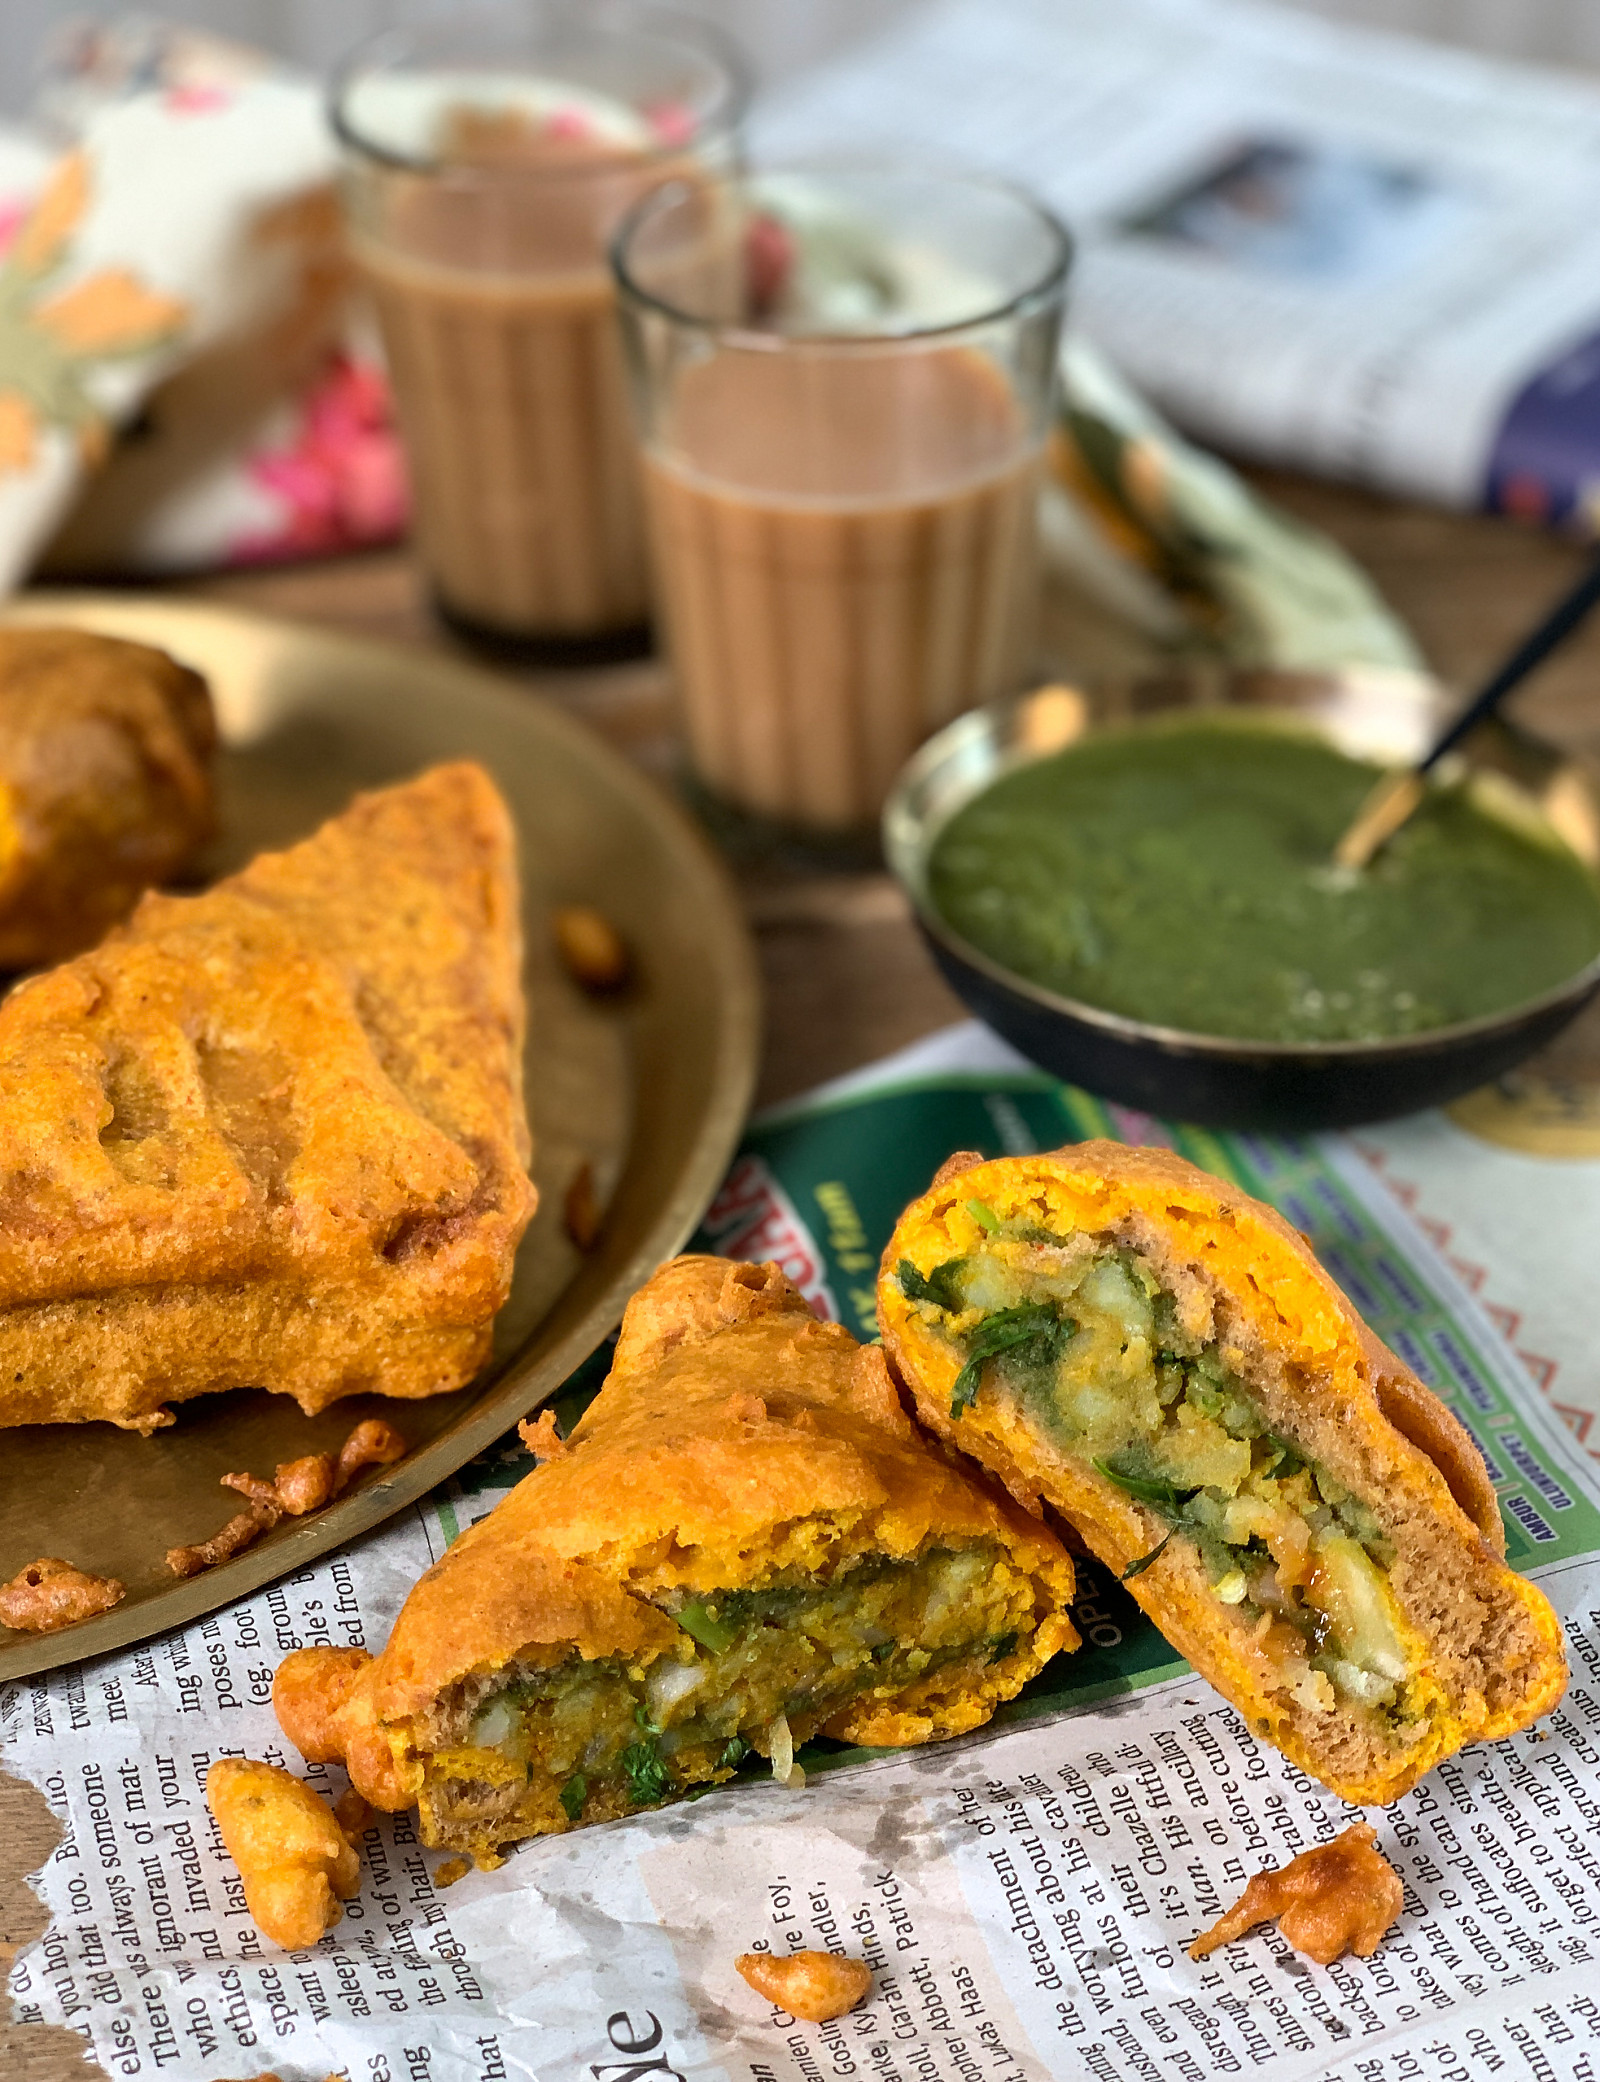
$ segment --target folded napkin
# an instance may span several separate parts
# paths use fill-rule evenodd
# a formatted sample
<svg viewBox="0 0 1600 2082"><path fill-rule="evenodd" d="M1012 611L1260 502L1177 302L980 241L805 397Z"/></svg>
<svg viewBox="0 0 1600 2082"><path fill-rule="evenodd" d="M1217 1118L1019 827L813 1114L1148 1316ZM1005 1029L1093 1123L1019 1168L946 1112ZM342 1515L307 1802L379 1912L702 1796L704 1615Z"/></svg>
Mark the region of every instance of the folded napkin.
<svg viewBox="0 0 1600 2082"><path fill-rule="evenodd" d="M1333 542L1259 496L1236 472L1174 431L1088 343L1074 338L1063 351L1063 404L1051 451L1052 479L1044 510L1045 542L1054 562L1110 609L1176 649L1200 649L1236 665L1310 671L1355 664L1418 669L1422 663L1417 647L1364 572Z"/></svg>
<svg viewBox="0 0 1600 2082"><path fill-rule="evenodd" d="M336 153L316 84L259 54L177 25L136 17L71 30L52 53L30 126L0 133L0 595L30 576L152 575L327 552L396 539L406 524L406 485L379 350L351 302L334 189ZM1255 665L1415 664L1416 650L1362 573L1332 544L1262 501L1228 467L1175 434L1084 342L1064 354L1064 398L1044 523L1055 568L1161 643ZM861 263L859 229L823 226L823 268L842 278Z"/></svg>

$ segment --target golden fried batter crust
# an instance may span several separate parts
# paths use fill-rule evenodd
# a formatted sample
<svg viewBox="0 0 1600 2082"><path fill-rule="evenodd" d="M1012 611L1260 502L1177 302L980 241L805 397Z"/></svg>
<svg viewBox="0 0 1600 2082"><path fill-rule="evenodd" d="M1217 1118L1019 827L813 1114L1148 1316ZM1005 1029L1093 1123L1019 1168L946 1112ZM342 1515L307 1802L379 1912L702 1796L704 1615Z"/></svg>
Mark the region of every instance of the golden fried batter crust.
<svg viewBox="0 0 1600 2082"><path fill-rule="evenodd" d="M462 762L365 796L292 850L266 855L198 898L152 897L98 949L20 986L0 1007L0 1425L101 1419L146 1431L170 1420L170 1404L212 1390L252 1384L294 1396L309 1414L356 1391L416 1397L459 1387L484 1364L517 1244L535 1205L521 1079L523 1012L513 834L505 805L481 768Z"/></svg>
<svg viewBox="0 0 1600 2082"><path fill-rule="evenodd" d="M822 2024L844 2015L862 2001L873 1985L872 1971L863 1961L831 1952L807 1950L785 1956L761 1951L738 1955L734 1968L754 1991L794 2018Z"/></svg>
<svg viewBox="0 0 1600 2082"><path fill-rule="evenodd" d="M342 1918L342 1904L359 1893L359 1856L335 1813L317 1793L279 1766L247 1758L223 1757L210 1764L204 1792L225 1846L237 1865L250 1912L261 1935L288 1952L311 1948Z"/></svg>
<svg viewBox="0 0 1600 2082"><path fill-rule="evenodd" d="M1404 1883L1376 1845L1376 1832L1369 1823L1355 1823L1327 1843L1303 1851L1282 1868L1256 1873L1234 1905L1188 1947L1190 1957L1198 1962L1268 1920L1277 1920L1283 1936L1299 1951L1325 1967L1351 1951L1364 1959L1372 1956L1404 1908Z"/></svg>
<svg viewBox="0 0 1600 2082"><path fill-rule="evenodd" d="M1367 1328L1299 1234L1272 1209L1167 1150L1093 1141L1034 1156L951 1159L928 1192L905 1211L885 1252L877 1296L885 1347L927 1427L988 1467L1030 1508L1059 1511L1103 1562L1119 1573L1156 1548L1169 1528L1154 1511L1063 1450L1010 1399L983 1392L961 1419L951 1419L951 1391L962 1357L902 1293L895 1270L903 1258L922 1271L981 1247L984 1233L967 1204L1139 1252L1165 1287L1204 1312L1229 1364L1253 1391L1267 1419L1372 1508L1397 1554L1388 1580L1406 1621L1425 1645L1431 1709L1426 1732L1397 1752L1378 1739L1365 1716L1343 1707L1315 1714L1292 1699L1241 1610L1219 1604L1192 1543L1174 1539L1127 1586L1174 1646L1236 1706L1256 1732L1353 1803L1388 1803L1463 1743L1511 1734L1557 1704L1567 1680L1560 1628L1543 1592L1508 1568L1493 1490L1463 1427Z"/></svg>
<svg viewBox="0 0 1600 2082"><path fill-rule="evenodd" d="M216 735L209 694L201 677L156 648L71 628L0 628L0 972L31 968L78 953L129 914L142 891L178 874L214 827L210 763Z"/></svg>

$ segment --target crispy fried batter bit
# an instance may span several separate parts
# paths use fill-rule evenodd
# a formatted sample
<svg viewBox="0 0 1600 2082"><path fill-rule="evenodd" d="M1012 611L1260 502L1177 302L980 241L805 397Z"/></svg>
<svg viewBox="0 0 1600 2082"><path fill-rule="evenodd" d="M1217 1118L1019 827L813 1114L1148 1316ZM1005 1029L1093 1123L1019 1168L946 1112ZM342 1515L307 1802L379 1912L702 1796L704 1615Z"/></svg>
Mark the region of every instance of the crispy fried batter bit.
<svg viewBox="0 0 1600 2082"><path fill-rule="evenodd" d="M603 1222L603 1211L596 1188L594 1166L590 1160L585 1159L569 1183L564 1200L564 1225L571 1240L582 1251L590 1250L598 1238Z"/></svg>
<svg viewBox="0 0 1600 2082"><path fill-rule="evenodd" d="M348 1434L337 1455L311 1454L278 1465L271 1483L246 1471L226 1473L220 1481L246 1498L250 1509L232 1519L209 1541L167 1551L168 1568L183 1578L237 1555L286 1516L298 1517L316 1511L342 1492L366 1466L390 1464L404 1455L407 1441L383 1420L367 1419Z"/></svg>
<svg viewBox="0 0 1600 2082"><path fill-rule="evenodd" d="M261 1934L287 1951L314 1946L341 1918L341 1901L353 1898L359 1886L358 1856L326 1803L287 1771L256 1760L223 1758L211 1765L206 1782L206 1797L227 1850L238 1866L250 1912Z"/></svg>
<svg viewBox="0 0 1600 2082"><path fill-rule="evenodd" d="M246 1471L228 1473L220 1478L221 1484L243 1495L251 1506L271 1515L265 1522L275 1524L277 1516L281 1515L281 1507L275 1484Z"/></svg>
<svg viewBox="0 0 1600 2082"><path fill-rule="evenodd" d="M405 1438L384 1420L368 1419L357 1425L348 1436L341 1447L333 1470L333 1495L340 1495L365 1467L388 1465L402 1458L407 1449Z"/></svg>
<svg viewBox="0 0 1600 2082"><path fill-rule="evenodd" d="M472 1871L472 1861L468 1858L456 1856L441 1861L434 1869L432 1876L436 1888L448 1888Z"/></svg>
<svg viewBox="0 0 1600 2082"><path fill-rule="evenodd" d="M334 1494L335 1463L330 1455L310 1454L276 1466L273 1487L277 1500L286 1514L297 1517L322 1508Z"/></svg>
<svg viewBox="0 0 1600 2082"><path fill-rule="evenodd" d="M802 1951L783 1958L757 1951L740 1955L734 1963L741 1977L759 1994L798 2020L823 2023L844 2015L864 1998L872 1986L872 1972L863 1962L823 1951Z"/></svg>
<svg viewBox="0 0 1600 2082"><path fill-rule="evenodd" d="M252 1501L250 1508L229 1520L217 1534L200 1543L169 1549L165 1555L167 1566L177 1577L186 1578L236 1556L279 1521L281 1514L275 1505Z"/></svg>
<svg viewBox="0 0 1600 2082"><path fill-rule="evenodd" d="M336 1719L360 1673L372 1660L366 1648L322 1645L291 1651L279 1665L273 1682L272 1699L275 1714L286 1737L309 1763L343 1762L346 1747Z"/></svg>
<svg viewBox="0 0 1600 2082"><path fill-rule="evenodd" d="M353 1844L372 1825L375 1810L353 1787L348 1787L333 1803L334 1815L347 1839Z"/></svg>
<svg viewBox="0 0 1600 2082"><path fill-rule="evenodd" d="M1403 1882L1377 1848L1374 1828L1358 1822L1330 1842L1299 1854L1285 1868L1255 1875L1238 1902L1188 1948L1191 1958L1199 1960L1265 1921L1276 1919L1284 1938L1319 1965L1329 1965L1349 1951L1370 1958L1404 1905Z"/></svg>
<svg viewBox="0 0 1600 2082"><path fill-rule="evenodd" d="M19 1631L42 1633L54 1631L114 1608L125 1596L125 1586L117 1579L93 1575L60 1558L44 1557L27 1565L0 1588L0 1623Z"/></svg>
<svg viewBox="0 0 1600 2082"><path fill-rule="evenodd" d="M525 1419L517 1426L519 1436L529 1452L539 1462L554 1460L566 1455L569 1450L561 1435L554 1412L548 1407L540 1412L536 1419Z"/></svg>
<svg viewBox="0 0 1600 2082"><path fill-rule="evenodd" d="M620 988L628 979L631 965L626 946L613 925L601 911L589 906L569 906L556 909L552 921L558 953L565 967L579 985L590 992L606 992Z"/></svg>

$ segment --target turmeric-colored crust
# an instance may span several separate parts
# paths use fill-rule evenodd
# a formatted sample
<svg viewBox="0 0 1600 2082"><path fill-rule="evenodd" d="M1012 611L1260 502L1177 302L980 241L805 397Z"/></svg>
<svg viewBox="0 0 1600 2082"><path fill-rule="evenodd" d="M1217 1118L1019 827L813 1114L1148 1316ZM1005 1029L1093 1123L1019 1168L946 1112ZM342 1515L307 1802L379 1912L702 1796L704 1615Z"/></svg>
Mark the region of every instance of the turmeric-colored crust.
<svg viewBox="0 0 1600 2082"><path fill-rule="evenodd" d="M902 1293L894 1271L903 1258L925 1274L947 1260L981 1250L986 1233L968 1203L1063 1234L1082 1233L1140 1253L1158 1277L1188 1283L1212 1309L1223 1356L1260 1399L1269 1422L1376 1510L1398 1553L1389 1577L1412 1649L1424 1659L1427 1733L1397 1750L1365 1737L1353 1711L1314 1713L1291 1698L1239 1612L1218 1602L1192 1543L1177 1539L1127 1586L1175 1647L1238 1708L1254 1730L1345 1798L1366 1804L1395 1800L1435 1763L1471 1740L1495 1739L1524 1726L1557 1703L1567 1682L1560 1627L1543 1593L1507 1567L1492 1488L1467 1434L1437 1399L1370 1333L1300 1235L1273 1210L1167 1150L1094 1141L1035 1156L952 1160L933 1187L905 1211L885 1252L877 1297L884 1345L925 1426L993 1471L1028 1509L1057 1511L1118 1575L1159 1543L1168 1527L1154 1512L1052 1442L1012 1398L986 1385L963 1417L951 1419L952 1388L963 1357Z"/></svg>
<svg viewBox="0 0 1600 2082"><path fill-rule="evenodd" d="M158 649L77 628L0 628L0 973L35 968L79 953L128 916L143 891L180 875L214 826L211 764L217 735L209 694L202 677Z"/></svg>
<svg viewBox="0 0 1600 2082"><path fill-rule="evenodd" d="M463 762L360 798L300 846L266 855L198 898L146 897L131 922L91 953L25 983L0 1005L0 1425L102 1419L144 1431L170 1421L170 1404L207 1391L252 1384L294 1396L309 1414L356 1391L420 1397L459 1387L482 1366L534 1199L521 1082L523 1015L513 831L503 802L482 769Z"/></svg>
<svg viewBox="0 0 1600 2082"><path fill-rule="evenodd" d="M313 1947L341 1918L343 1904L359 1892L359 1856L335 1813L317 1793L279 1766L247 1758L223 1757L210 1764L205 1795L226 1849L239 1870L249 1910L262 1936L288 1952Z"/></svg>
<svg viewBox="0 0 1600 2082"><path fill-rule="evenodd" d="M920 1437L902 1409L877 1347L860 1347L842 1326L820 1322L778 1269L690 1255L668 1263L629 1303L610 1377L568 1441L558 1449L548 1426L532 1433L547 1458L489 1516L464 1534L412 1589L383 1653L359 1677L339 1717L352 1736L382 1729L413 1796L422 1786L415 1727L451 1688L516 1662L524 1668L581 1656L647 1666L684 1637L651 1597L679 1590L697 1596L805 1577L859 1554L909 1561L930 1549L990 1542L1034 1584L1035 1627L1023 1644L986 1668L937 1671L886 1698L867 1693L825 1725L824 1733L869 1745L917 1743L978 1727L1059 1649L1074 1647L1072 1563L1054 1535ZM350 1753L351 1776L370 1799L386 1804Z"/></svg>

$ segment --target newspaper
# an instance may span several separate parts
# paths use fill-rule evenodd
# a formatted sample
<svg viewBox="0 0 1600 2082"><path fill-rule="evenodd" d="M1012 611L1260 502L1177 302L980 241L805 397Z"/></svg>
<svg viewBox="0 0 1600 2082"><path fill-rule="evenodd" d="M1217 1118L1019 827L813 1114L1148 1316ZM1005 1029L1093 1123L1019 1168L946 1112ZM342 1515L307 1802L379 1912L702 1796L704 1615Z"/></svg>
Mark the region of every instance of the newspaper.
<svg viewBox="0 0 1600 2082"><path fill-rule="evenodd" d="M1440 502L1588 524L1600 474L1600 87L1592 81L1232 0L934 0L767 101L754 126L761 151L781 158L833 148L963 159L1026 182L1060 210L1081 242L1073 303L1087 334L1189 431L1234 451Z"/></svg>
<svg viewBox="0 0 1600 2082"><path fill-rule="evenodd" d="M1600 2074L1600 1490L1494 1324L1348 1141L1205 1135L1117 1112L1026 1067L978 1027L965 1026L757 1123L707 1218L703 1244L782 1262L821 1312L872 1332L872 1271L894 1215L953 1146L1017 1152L1093 1132L1167 1141L1272 1199L1308 1233L1373 1322L1473 1425L1500 1493L1513 1556L1543 1583L1568 1627L1574 1683L1561 1709L1528 1734L1463 1753L1374 1820L1406 1887L1406 1913L1374 1959L1314 1969L1268 1927L1196 1966L1183 1949L1257 1871L1339 1831L1354 1812L1251 1736L1237 1715L1182 1664L1106 1571L1085 1565L1074 1612L1085 1647L1053 1665L979 1737L891 1755L812 1745L803 1792L752 1776L678 1807L520 1847L502 1868L441 1888L409 1817L383 1817L364 1835L362 1892L319 1945L289 1956L261 1941L203 1803L204 1773L217 1756L247 1754L286 1764L332 1795L344 1786L338 1768L300 1766L269 1711L272 1668L288 1649L315 1642L380 1644L413 1578L528 1469L513 1439L367 1540L183 1631L0 1692L5 1764L40 1786L66 1831L36 1882L53 1920L11 1976L18 2017L73 2026L113 2077L278 2075L286 2082L475 2082L588 2075L595 2082L1183 2082L1261 2074L1304 2082L1474 2082L1497 2075L1574 2082ZM738 1952L804 1947L849 1951L875 1969L867 2003L836 2024L802 2025L758 2000L733 1971ZM568 1420L605 1371L603 1351L562 1392Z"/></svg>

